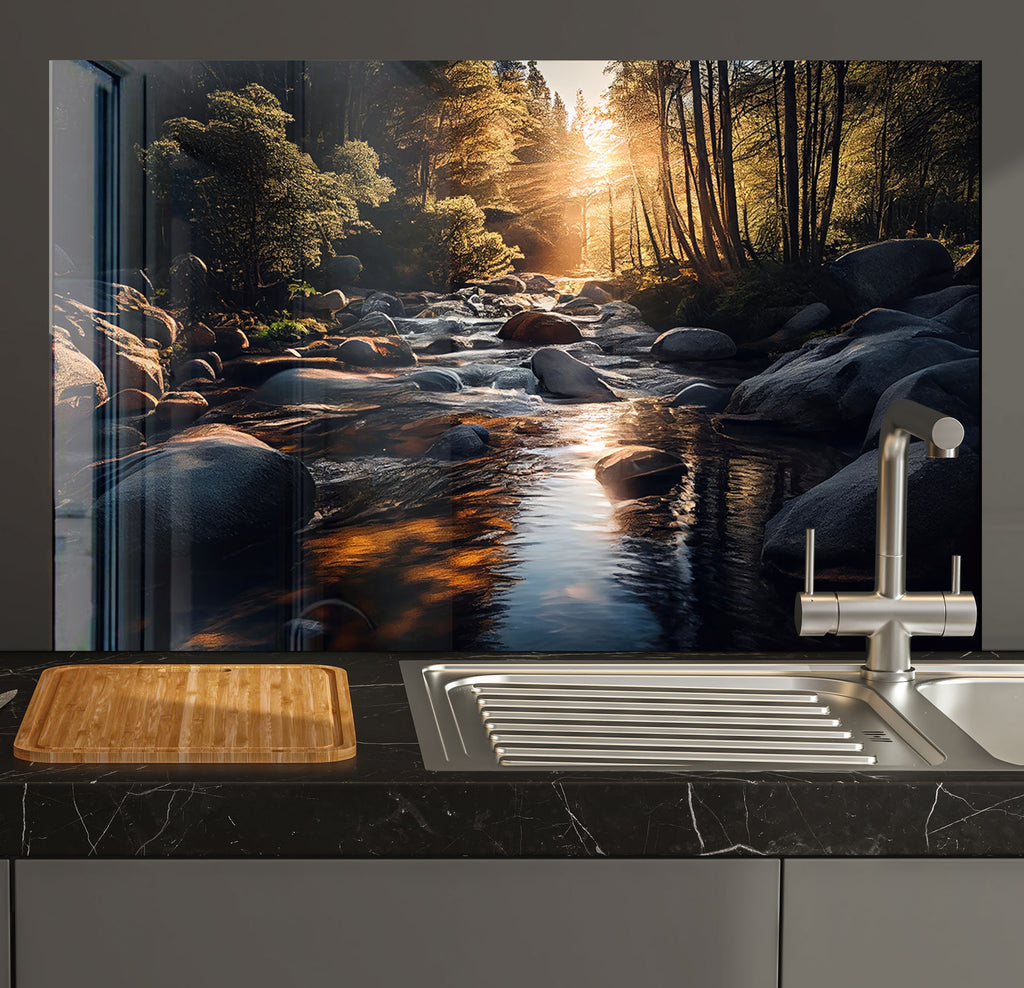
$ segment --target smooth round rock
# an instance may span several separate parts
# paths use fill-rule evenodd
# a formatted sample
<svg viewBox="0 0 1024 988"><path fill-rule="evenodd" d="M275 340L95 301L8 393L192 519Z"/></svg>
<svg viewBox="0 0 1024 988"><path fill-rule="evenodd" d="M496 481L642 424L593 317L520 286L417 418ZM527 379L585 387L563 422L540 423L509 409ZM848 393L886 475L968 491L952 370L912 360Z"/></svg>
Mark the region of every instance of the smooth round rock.
<svg viewBox="0 0 1024 988"><path fill-rule="evenodd" d="M498 338L512 342L534 345L569 343L584 339L579 329L571 320L553 313L537 312L523 312L510 317L498 332Z"/></svg>
<svg viewBox="0 0 1024 988"><path fill-rule="evenodd" d="M482 426L471 424L460 424L445 431L429 448L427 455L437 459L452 461L475 458L486 454L488 449L489 432Z"/></svg>
<svg viewBox="0 0 1024 988"><path fill-rule="evenodd" d="M683 459L672 453L652 447L629 444L601 458L595 466L595 475L600 484L618 497L633 498L666 491L689 471Z"/></svg>
<svg viewBox="0 0 1024 988"><path fill-rule="evenodd" d="M733 340L726 334L719 331L706 328L679 327L665 332L657 338L651 348L651 354L658 360L664 362L728 359L736 355L737 347Z"/></svg>
<svg viewBox="0 0 1024 988"><path fill-rule="evenodd" d="M552 395L596 401L617 401L617 397L594 369L563 350L552 347L546 347L537 351L531 360L532 371L546 391Z"/></svg>

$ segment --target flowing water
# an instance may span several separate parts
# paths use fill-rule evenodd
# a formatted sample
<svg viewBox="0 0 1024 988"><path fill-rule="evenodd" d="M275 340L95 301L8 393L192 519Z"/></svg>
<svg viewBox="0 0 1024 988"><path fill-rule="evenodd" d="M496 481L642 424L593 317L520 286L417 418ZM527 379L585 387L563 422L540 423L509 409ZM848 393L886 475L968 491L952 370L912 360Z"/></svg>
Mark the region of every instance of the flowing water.
<svg viewBox="0 0 1024 988"><path fill-rule="evenodd" d="M443 464L405 451L352 454L350 441L309 461L320 491L321 512L307 531L289 586L230 586L230 604L224 604L225 580L203 598L207 606L188 648L260 648L272 640L278 647L381 650L538 651L776 650L801 647L792 625L792 586L768 578L759 563L765 523L783 502L833 474L848 457L821 443L765 435L727 436L703 410L670 407L655 397L603 404L536 403L531 417L467 417L490 428L493 453L464 463ZM617 498L597 482L594 466L602 456L627 444L643 444L678 454L688 466L688 474L666 488L632 499ZM493 399L472 392L441 396L445 408L476 407ZM392 406L388 421L404 416Z"/></svg>

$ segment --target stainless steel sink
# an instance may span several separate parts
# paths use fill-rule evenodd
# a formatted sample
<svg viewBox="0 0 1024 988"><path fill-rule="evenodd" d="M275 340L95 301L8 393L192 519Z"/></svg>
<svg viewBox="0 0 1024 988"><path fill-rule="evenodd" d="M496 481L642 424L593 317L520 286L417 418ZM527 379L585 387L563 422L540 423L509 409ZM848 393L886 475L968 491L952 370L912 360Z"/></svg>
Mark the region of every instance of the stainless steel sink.
<svg viewBox="0 0 1024 988"><path fill-rule="evenodd" d="M918 691L961 729L994 757L1015 765L1024 765L1024 678L994 677L963 677L937 679L917 684Z"/></svg>
<svg viewBox="0 0 1024 988"><path fill-rule="evenodd" d="M1024 666L974 666L933 663L919 665L916 683L863 683L858 663L711 663L500 660L426 663L410 660L401 664L425 766L433 770L492 771L553 770L679 770L710 769L888 772L923 771L1019 771L1024 762ZM992 726L1005 720L1015 725L1004 729Z"/></svg>

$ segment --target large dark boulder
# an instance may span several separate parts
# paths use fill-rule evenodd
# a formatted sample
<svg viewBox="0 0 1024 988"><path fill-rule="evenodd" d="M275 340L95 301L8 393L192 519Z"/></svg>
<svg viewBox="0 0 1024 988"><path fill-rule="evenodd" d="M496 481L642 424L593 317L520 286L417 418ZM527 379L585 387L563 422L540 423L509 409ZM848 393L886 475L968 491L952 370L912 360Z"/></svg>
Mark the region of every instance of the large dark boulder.
<svg viewBox="0 0 1024 988"><path fill-rule="evenodd" d="M555 396L573 398L595 402L615 401L619 398L613 393L597 371L563 350L557 348L547 347L539 350L532 357L531 368L545 392Z"/></svg>
<svg viewBox="0 0 1024 988"><path fill-rule="evenodd" d="M553 313L539 312L521 312L509 318L498 332L499 338L507 341L530 345L543 345L575 342L584 338L579 329L571 320Z"/></svg>
<svg viewBox="0 0 1024 988"><path fill-rule="evenodd" d="M793 432L827 438L863 438L880 395L900 378L926 367L976 356L975 352L945 338L952 333L946 327L909 315L879 309L879 314L868 313L846 334L811 341L798 350L781 357L762 373L746 380L737 387L726 410L729 415L746 416Z"/></svg>
<svg viewBox="0 0 1024 988"><path fill-rule="evenodd" d="M300 459L279 452L254 437L220 424L191 428L168 441L121 458L110 487L96 499L95 509L102 531L108 520L122 532L132 533L133 547L146 553L152 563L180 555L185 562L222 559L224 553L291 534L311 518L316 491L312 478Z"/></svg>
<svg viewBox="0 0 1024 988"><path fill-rule="evenodd" d="M874 571L875 527L877 493L877 450L865 453L824 482L785 503L782 508L766 525L762 561L771 569L796 579L804 574L805 528L814 528L817 570L822 583L840 576L866 581ZM923 442L911 443L909 458L908 531L908 584L912 588L937 590L947 586L951 554L968 554L976 542L975 528L980 510L980 459L971 450L962 450L956 459L927 459Z"/></svg>
<svg viewBox="0 0 1024 988"><path fill-rule="evenodd" d="M979 357L973 357L928 367L899 379L880 396L870 422L862 450L877 448L882 420L887 409L898 399L909 399L958 419L966 429L966 444L976 447L980 423L980 400L981 378Z"/></svg>
<svg viewBox="0 0 1024 988"><path fill-rule="evenodd" d="M727 334L708 328L678 327L661 334L654 342L651 348L651 355L662 362L685 361L697 361L725 359L735 356L737 349L736 345Z"/></svg>
<svg viewBox="0 0 1024 988"><path fill-rule="evenodd" d="M874 307L883 306L948 286L952 283L954 270L953 260L946 248L937 240L920 238L887 241L852 250L831 263L828 269L845 302L847 311L857 313Z"/></svg>
<svg viewBox="0 0 1024 988"><path fill-rule="evenodd" d="M733 392L733 387L715 385L705 382L697 381L688 385L678 392L668 403L672 407L694 407L701 408L708 412L721 412L726 408Z"/></svg>
<svg viewBox="0 0 1024 988"><path fill-rule="evenodd" d="M966 341L971 346L977 348L980 342L981 300L979 287L970 285L955 285L939 291L911 299L898 307L903 311L931 319L951 329Z"/></svg>
<svg viewBox="0 0 1024 988"><path fill-rule="evenodd" d="M795 339L825 328L828 324L832 314L828 306L821 302L814 302L803 307L794 315L788 319L778 331L776 335L785 340Z"/></svg>
<svg viewBox="0 0 1024 988"><path fill-rule="evenodd" d="M896 334L912 338L930 337L945 339L972 349L969 335L961 332L953 325L941 318L944 313L933 319L915 315L892 309L878 308L868 311L850 323L843 336L850 339L883 337L890 334Z"/></svg>
<svg viewBox="0 0 1024 988"><path fill-rule="evenodd" d="M977 296L981 293L976 286L964 285L953 285L938 291L914 297L896 306L901 311L927 318L933 318L946 311L966 298Z"/></svg>

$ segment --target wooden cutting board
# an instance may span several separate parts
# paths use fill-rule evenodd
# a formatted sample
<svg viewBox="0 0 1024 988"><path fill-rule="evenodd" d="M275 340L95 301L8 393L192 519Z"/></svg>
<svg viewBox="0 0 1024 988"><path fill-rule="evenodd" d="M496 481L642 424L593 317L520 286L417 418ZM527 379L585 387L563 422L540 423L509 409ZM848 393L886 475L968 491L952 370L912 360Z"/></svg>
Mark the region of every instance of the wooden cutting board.
<svg viewBox="0 0 1024 988"><path fill-rule="evenodd" d="M66 665L43 670L15 740L14 754L21 759L43 762L153 763L158 762L331 762L353 757L357 748L347 677L343 669L322 664L122 664Z"/></svg>

